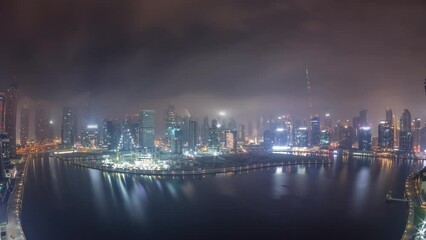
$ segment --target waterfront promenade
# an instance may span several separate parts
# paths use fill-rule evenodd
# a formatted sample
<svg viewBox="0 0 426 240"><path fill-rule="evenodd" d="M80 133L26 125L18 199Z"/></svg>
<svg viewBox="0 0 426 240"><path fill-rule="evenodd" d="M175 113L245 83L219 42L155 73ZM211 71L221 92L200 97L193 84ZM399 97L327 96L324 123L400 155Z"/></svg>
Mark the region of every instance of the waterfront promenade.
<svg viewBox="0 0 426 240"><path fill-rule="evenodd" d="M327 159L323 158L322 159L308 160L288 160L278 161L263 163L249 164L244 166L235 166L220 168L192 169L194 170L151 170L129 169L107 167L100 164L99 165L99 161L72 161L72 164L79 166L86 167L103 171L121 173L136 174L140 175L155 176L174 176L197 175L218 174L227 173L231 173L247 171L258 169L274 167L282 166L299 165L322 164L332 164L332 162Z"/></svg>
<svg viewBox="0 0 426 240"><path fill-rule="evenodd" d="M26 174L27 166L28 168L27 160L24 160L24 162L18 161L15 164L18 173L15 180L15 185L11 194L8 201L7 208L7 216L8 220L6 228L7 239L12 240L25 240L26 238L22 228L20 219L22 207L22 202L24 191L24 185Z"/></svg>

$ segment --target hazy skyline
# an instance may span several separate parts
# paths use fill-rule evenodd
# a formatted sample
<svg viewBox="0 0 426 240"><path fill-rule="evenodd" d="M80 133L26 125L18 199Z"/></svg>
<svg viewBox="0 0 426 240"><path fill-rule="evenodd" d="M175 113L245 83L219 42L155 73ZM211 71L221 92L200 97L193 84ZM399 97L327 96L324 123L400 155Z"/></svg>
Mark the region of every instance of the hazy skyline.
<svg viewBox="0 0 426 240"><path fill-rule="evenodd" d="M252 118L258 114L286 113L301 117L308 116L305 73L305 68L309 67L315 113L329 111L338 119L351 119L362 109L368 109L373 126L384 117L384 108L390 106L398 117L404 108L408 108L414 117L426 117L423 104L426 100L423 85L426 74L426 33L424 29L426 5L424 1L370 1L361 3L353 1L248 1L235 0L202 2L192 0L163 2L155 1L67 1L35 0L30 3L19 1L0 1L0 46L0 89L4 89L16 78L24 101L33 107L36 102L48 102L53 108L54 115L59 117L62 106L91 104L94 116L111 117L138 111L142 108L155 108L160 115L167 104L175 104L181 114L186 107L198 118L222 110L227 111L238 119Z"/></svg>

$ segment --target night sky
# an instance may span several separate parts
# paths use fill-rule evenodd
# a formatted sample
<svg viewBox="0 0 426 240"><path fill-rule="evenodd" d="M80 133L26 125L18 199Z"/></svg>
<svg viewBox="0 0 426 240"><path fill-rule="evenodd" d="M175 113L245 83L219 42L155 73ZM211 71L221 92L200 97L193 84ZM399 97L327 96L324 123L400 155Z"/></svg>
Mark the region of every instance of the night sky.
<svg viewBox="0 0 426 240"><path fill-rule="evenodd" d="M389 105L399 117L404 108L409 108L414 117L426 118L425 97L423 82L426 77L426 1L392 1L296 0L292 1L246 0L216 0L212 1L178 0L149 1L135 0L106 1L102 0L0 0L0 89L4 89L16 78L21 90L22 102L34 107L38 102L51 106L56 116L64 104L82 106L89 103L94 115L100 118L117 116L144 108L154 108L161 114L166 104L174 103L181 115L186 107L199 119L206 114L213 115L222 109L238 119L254 118L256 114L286 113L302 117L308 117L305 68L309 68L315 113L329 111L337 118L351 119L362 109L368 109L374 126L384 115L384 108Z"/></svg>

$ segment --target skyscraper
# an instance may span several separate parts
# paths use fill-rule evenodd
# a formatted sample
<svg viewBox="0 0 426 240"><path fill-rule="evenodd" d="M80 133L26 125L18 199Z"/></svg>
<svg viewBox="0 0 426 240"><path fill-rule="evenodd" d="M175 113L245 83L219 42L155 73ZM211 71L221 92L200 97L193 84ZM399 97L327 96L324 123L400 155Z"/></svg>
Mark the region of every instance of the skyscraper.
<svg viewBox="0 0 426 240"><path fill-rule="evenodd" d="M412 124L413 142L413 147L415 152L420 152L420 148L421 136L420 132L421 130L421 119L419 118L417 118L413 120Z"/></svg>
<svg viewBox="0 0 426 240"><path fill-rule="evenodd" d="M364 126L359 128L358 146L359 150L362 150L367 151L371 150L372 140L372 138L371 127L367 126Z"/></svg>
<svg viewBox="0 0 426 240"><path fill-rule="evenodd" d="M320 126L320 118L318 117L312 117L310 121L310 145L313 146L319 146L320 144L321 135Z"/></svg>
<svg viewBox="0 0 426 240"><path fill-rule="evenodd" d="M252 121L249 121L248 124L248 137L251 138L253 137L253 126Z"/></svg>
<svg viewBox="0 0 426 240"><path fill-rule="evenodd" d="M330 130L321 130L321 135L320 144L321 148L327 149L328 148L330 144L331 132Z"/></svg>
<svg viewBox="0 0 426 240"><path fill-rule="evenodd" d="M326 113L324 119L324 124L323 126L324 130L332 131L333 127L332 121L330 113Z"/></svg>
<svg viewBox="0 0 426 240"><path fill-rule="evenodd" d="M229 149L230 150L236 150L237 146L237 131L233 130L226 130L225 132L226 138L226 142L225 147Z"/></svg>
<svg viewBox="0 0 426 240"><path fill-rule="evenodd" d="M386 108L386 122L391 125L395 124L393 122L393 116L392 109L390 108Z"/></svg>
<svg viewBox="0 0 426 240"><path fill-rule="evenodd" d="M75 121L72 110L70 107L64 107L63 110L62 122L61 129L61 143L64 145L73 145L75 140L74 131L73 127L75 126L74 121Z"/></svg>
<svg viewBox="0 0 426 240"><path fill-rule="evenodd" d="M170 130L171 148L171 152L174 154L182 154L182 132L179 126L175 126L177 127L172 127Z"/></svg>
<svg viewBox="0 0 426 240"><path fill-rule="evenodd" d="M295 131L294 146L299 147L308 147L308 131L306 127L298 127Z"/></svg>
<svg viewBox="0 0 426 240"><path fill-rule="evenodd" d="M140 117L139 128L139 144L142 150L143 151L147 152L151 152L151 153L155 151L155 142L154 144L155 136L155 110L142 110L139 117Z"/></svg>
<svg viewBox="0 0 426 240"><path fill-rule="evenodd" d="M12 84L7 90L6 95L6 109L5 128L7 133L8 133L10 144L10 152L12 157L16 155L16 131L17 109L17 103L18 91L17 86L16 84Z"/></svg>
<svg viewBox="0 0 426 240"><path fill-rule="evenodd" d="M400 122L400 130L399 137L400 135L399 144L399 150L403 152L409 152L413 151L413 136L411 128L411 116L410 112L406 109L405 109L401 117Z"/></svg>
<svg viewBox="0 0 426 240"><path fill-rule="evenodd" d="M107 148L108 150L112 150L116 148L117 142L114 134L115 132L115 127L113 122L105 119L103 123L102 142L103 146Z"/></svg>
<svg viewBox="0 0 426 240"><path fill-rule="evenodd" d="M188 145L189 149L195 150L195 149L197 145L197 121L190 119L189 118L188 127Z"/></svg>
<svg viewBox="0 0 426 240"><path fill-rule="evenodd" d="M378 146L382 149L389 150L393 150L394 146L394 131L393 127L389 122L385 121L381 121L378 127Z"/></svg>
<svg viewBox="0 0 426 240"><path fill-rule="evenodd" d="M1 179L4 179L5 175L5 171L10 165L10 156L11 158L10 151L10 144L7 132L1 131L0 132L0 173Z"/></svg>
<svg viewBox="0 0 426 240"><path fill-rule="evenodd" d="M203 120L203 122L201 130L201 140L204 145L208 144L209 140L209 121L208 116L205 116Z"/></svg>
<svg viewBox="0 0 426 240"><path fill-rule="evenodd" d="M213 118L211 125L211 126L209 129L209 139L208 144L209 148L217 149L219 146L219 133L217 123L218 122L214 119Z"/></svg>
<svg viewBox="0 0 426 240"><path fill-rule="evenodd" d="M25 105L23 105L21 109L20 124L20 142L21 146L23 146L27 145L27 143L29 136L29 110L27 106Z"/></svg>
<svg viewBox="0 0 426 240"><path fill-rule="evenodd" d="M48 121L46 117L46 113L45 113L44 109L40 108L36 110L35 117L35 138L38 144L39 143L40 144L45 142L47 139L47 133Z"/></svg>
<svg viewBox="0 0 426 240"><path fill-rule="evenodd" d="M246 134L245 125L243 124L239 124L238 135L238 140L244 142L245 142L245 138Z"/></svg>
<svg viewBox="0 0 426 240"><path fill-rule="evenodd" d="M166 145L170 145L170 137L171 129L177 126L177 116L175 110L175 106L173 105L169 105L166 110L165 113L164 117L165 131L165 139Z"/></svg>

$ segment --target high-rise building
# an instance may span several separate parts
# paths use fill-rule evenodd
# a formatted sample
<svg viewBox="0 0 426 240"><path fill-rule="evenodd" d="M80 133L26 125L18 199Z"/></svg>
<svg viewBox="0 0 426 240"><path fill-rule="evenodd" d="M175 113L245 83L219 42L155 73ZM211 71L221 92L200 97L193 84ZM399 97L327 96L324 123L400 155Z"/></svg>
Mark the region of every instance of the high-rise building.
<svg viewBox="0 0 426 240"><path fill-rule="evenodd" d="M318 117L312 117L310 121L310 145L313 146L319 146L320 144L321 135L320 124L320 118Z"/></svg>
<svg viewBox="0 0 426 240"><path fill-rule="evenodd" d="M211 126L209 129L209 139L208 144L209 148L216 149L220 146L219 132L217 122L215 119L213 119L211 125Z"/></svg>
<svg viewBox="0 0 426 240"><path fill-rule="evenodd" d="M9 138L7 132L2 131L1 133L0 131L0 169L1 179L4 179L6 169L9 168L10 164L10 159L11 155L10 148L10 143Z"/></svg>
<svg viewBox="0 0 426 240"><path fill-rule="evenodd" d="M394 123L393 120L393 116L392 109L390 108L386 108L386 122L391 125L395 124Z"/></svg>
<svg viewBox="0 0 426 240"><path fill-rule="evenodd" d="M114 121L104 120L103 125L102 140L102 144L104 148L105 146L108 150L112 150L116 148L117 144L117 140L114 133L115 131L115 126L113 122Z"/></svg>
<svg viewBox="0 0 426 240"><path fill-rule="evenodd" d="M237 131L233 130L226 130L225 134L226 136L226 142L225 147L229 149L230 150L236 150L237 148Z"/></svg>
<svg viewBox="0 0 426 240"><path fill-rule="evenodd" d="M209 140L209 121L208 116L205 116L203 120L203 124L201 130L201 141L204 145L208 144Z"/></svg>
<svg viewBox="0 0 426 240"><path fill-rule="evenodd" d="M413 136L411 126L411 116L410 112L406 109L405 109L401 117L400 122L399 143L399 150L403 152L409 152L413 151Z"/></svg>
<svg viewBox="0 0 426 240"><path fill-rule="evenodd" d="M229 128L227 129L233 130L237 130L237 123L235 119L234 118L230 118L227 126Z"/></svg>
<svg viewBox="0 0 426 240"><path fill-rule="evenodd" d="M165 131L165 140L166 145L170 146L171 140L170 136L171 130L171 129L176 127L177 125L177 116L175 110L175 106L173 105L169 105L166 110L165 113L164 117Z"/></svg>
<svg viewBox="0 0 426 240"><path fill-rule="evenodd" d="M244 142L245 142L245 138L246 134L245 129L245 125L243 124L239 124L238 133L238 140Z"/></svg>
<svg viewBox="0 0 426 240"><path fill-rule="evenodd" d="M413 142L413 148L415 152L420 152L421 135L420 130L421 132L421 119L419 118L417 118L413 120L412 124Z"/></svg>
<svg viewBox="0 0 426 240"><path fill-rule="evenodd" d="M171 148L171 152L174 154L182 154L182 147L183 149L182 142L182 131L179 126L177 126L170 129Z"/></svg>
<svg viewBox="0 0 426 240"><path fill-rule="evenodd" d="M289 144L289 132L285 129L281 127L280 128L276 128L274 134L274 146L288 146Z"/></svg>
<svg viewBox="0 0 426 240"><path fill-rule="evenodd" d="M330 131L331 132L333 128L332 120L331 117L330 113L326 113L324 118L324 122L323 129L326 130Z"/></svg>
<svg viewBox="0 0 426 240"><path fill-rule="evenodd" d="M75 139L74 132L76 131L72 128L75 126L74 121L75 121L71 107L64 107L63 110L62 122L61 129L61 143L64 145L74 145Z"/></svg>
<svg viewBox="0 0 426 240"><path fill-rule="evenodd" d="M308 132L307 127L298 127L295 131L294 146L297 147L308 147Z"/></svg>
<svg viewBox="0 0 426 240"><path fill-rule="evenodd" d="M190 119L189 118L188 127L188 145L189 149L194 150L196 150L195 149L197 145L197 121Z"/></svg>
<svg viewBox="0 0 426 240"><path fill-rule="evenodd" d="M389 150L393 150L394 146L394 131L393 127L389 122L385 121L381 121L378 127L378 145L380 149Z"/></svg>
<svg viewBox="0 0 426 240"><path fill-rule="evenodd" d="M87 127L82 128L81 135L81 142L83 147L90 148L95 148L99 146L99 128L97 124L93 124L89 125L85 126Z"/></svg>
<svg viewBox="0 0 426 240"><path fill-rule="evenodd" d="M17 111L17 102L18 92L17 85L13 84L7 89L6 94L6 109L5 128L7 133L8 133L10 144L10 152L12 157L16 155L16 133Z"/></svg>
<svg viewBox="0 0 426 240"><path fill-rule="evenodd" d="M6 130L5 126L6 110L6 95L2 92L0 92L0 132Z"/></svg>
<svg viewBox="0 0 426 240"><path fill-rule="evenodd" d="M29 135L29 110L27 106L25 105L23 105L21 109L20 122L20 142L21 146L26 146L28 141Z"/></svg>
<svg viewBox="0 0 426 240"><path fill-rule="evenodd" d="M360 150L368 151L371 150L372 140L372 138L371 127L367 126L364 126L359 128L358 147L359 151Z"/></svg>
<svg viewBox="0 0 426 240"><path fill-rule="evenodd" d="M142 151L149 152L154 152L155 150L155 142L154 144L155 136L155 110L142 110L139 117L140 117L139 128L139 144L142 150Z"/></svg>
<svg viewBox="0 0 426 240"><path fill-rule="evenodd" d="M320 144L321 148L328 148L330 144L331 132L330 130L324 130L326 129L322 130L321 131L321 135Z"/></svg>
<svg viewBox="0 0 426 240"><path fill-rule="evenodd" d="M355 140L355 130L353 127L346 125L345 126L340 128L339 131L339 148L346 149L351 149L352 147L352 145Z"/></svg>
<svg viewBox="0 0 426 240"><path fill-rule="evenodd" d="M36 110L35 117L35 137L36 141L40 144L46 142L48 138L47 133L48 129L48 122L45 111L41 108L40 108Z"/></svg>

